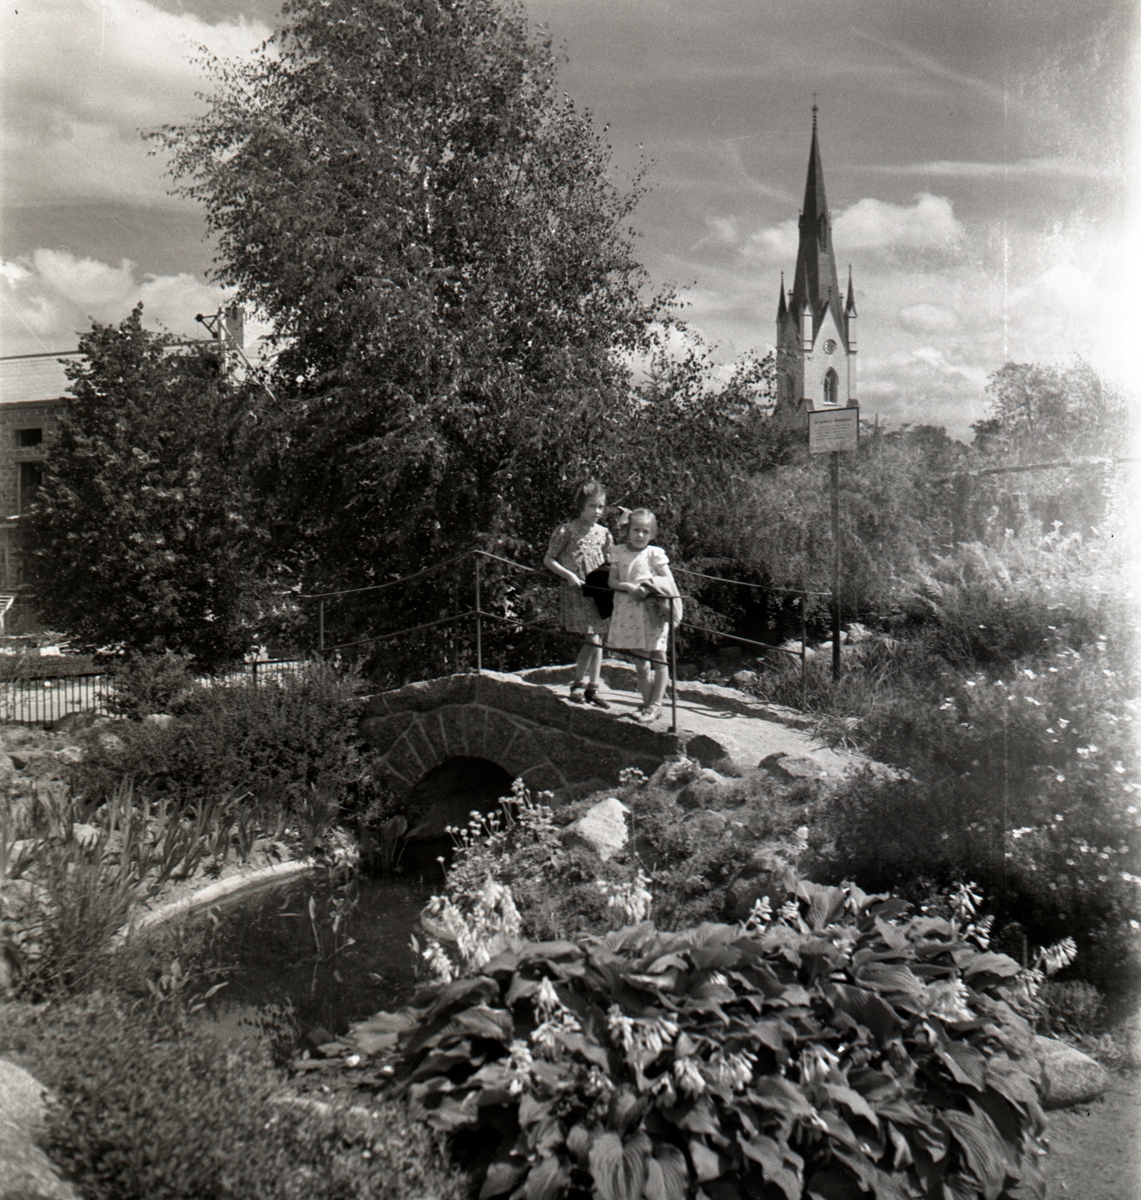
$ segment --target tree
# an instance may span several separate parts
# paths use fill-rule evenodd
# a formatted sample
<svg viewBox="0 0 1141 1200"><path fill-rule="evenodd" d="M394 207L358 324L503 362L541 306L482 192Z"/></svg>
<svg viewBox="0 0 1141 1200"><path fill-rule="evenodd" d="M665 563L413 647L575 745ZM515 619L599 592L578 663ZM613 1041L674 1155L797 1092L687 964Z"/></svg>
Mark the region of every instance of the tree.
<svg viewBox="0 0 1141 1200"><path fill-rule="evenodd" d="M975 447L994 454L1011 455L1018 461L1039 462L1071 458L1082 455L1110 455L1121 445L1126 413L1124 398L1118 390L1105 383L1087 362L1080 360L1065 368L1035 364L1009 362L989 376L987 390L992 402L990 417L972 427L976 434Z"/></svg>
<svg viewBox="0 0 1141 1200"><path fill-rule="evenodd" d="M991 415L974 426L974 448L1002 466L1071 461L1083 457L1111 457L1130 442L1129 414L1123 393L1100 378L1089 364L1080 360L1067 367L1009 362L990 376L987 391L992 399ZM1024 515L1032 516L1045 529L1057 523L1067 531L1089 532L1102 525L1119 485L1112 468L1084 466L999 477L975 489L975 508L991 502L999 516L999 527L1020 527Z"/></svg>
<svg viewBox="0 0 1141 1200"><path fill-rule="evenodd" d="M222 378L213 352L178 349L170 338L143 330L140 305L117 327L96 324L80 340L81 360L67 366L73 397L48 450L42 487L27 521L37 608L45 621L87 648L119 643L129 648L190 654L208 669L240 657L256 637L268 595L263 566L268 539L259 528L249 474L255 447L245 389Z"/></svg>
<svg viewBox="0 0 1141 1200"><path fill-rule="evenodd" d="M299 0L285 8L287 24L251 63L213 66L218 87L203 118L159 132L179 192L200 201L217 242L216 275L270 318L277 353L274 390L294 406L276 470L286 484L279 502L298 530L293 552L311 587L359 586L390 578L477 543L535 557L552 523L564 516L563 484L606 463L611 435L630 411L629 356L650 346L655 321L668 318L666 298L648 296L627 221L643 188L639 177L625 194L612 185L609 149L570 101L558 95L550 44L531 39L521 9L493 0Z"/></svg>

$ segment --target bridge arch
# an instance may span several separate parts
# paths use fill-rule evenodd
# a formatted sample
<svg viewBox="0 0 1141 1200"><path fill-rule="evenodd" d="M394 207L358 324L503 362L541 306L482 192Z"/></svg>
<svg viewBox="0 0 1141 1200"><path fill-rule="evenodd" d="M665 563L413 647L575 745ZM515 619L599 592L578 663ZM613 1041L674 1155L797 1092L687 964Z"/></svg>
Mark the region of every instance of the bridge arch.
<svg viewBox="0 0 1141 1200"><path fill-rule="evenodd" d="M535 790L549 790L566 797L615 783L620 769L635 765L649 774L664 761L684 753L711 765L724 759L725 751L710 738L654 730L569 701L549 688L516 675L486 671L418 682L368 698L361 722L361 735L381 753L379 772L392 786L409 791L446 761L463 757L487 760Z"/></svg>

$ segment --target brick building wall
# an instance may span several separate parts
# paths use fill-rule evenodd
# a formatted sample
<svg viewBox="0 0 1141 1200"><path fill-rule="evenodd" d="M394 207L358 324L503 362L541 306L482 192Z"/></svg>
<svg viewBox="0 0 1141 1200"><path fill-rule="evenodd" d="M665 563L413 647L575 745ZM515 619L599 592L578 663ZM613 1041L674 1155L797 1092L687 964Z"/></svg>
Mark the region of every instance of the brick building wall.
<svg viewBox="0 0 1141 1200"><path fill-rule="evenodd" d="M66 402L61 399L0 402L0 593L17 591L25 581L26 565L20 530L20 514L27 511L39 482L47 444L55 434L59 416Z"/></svg>

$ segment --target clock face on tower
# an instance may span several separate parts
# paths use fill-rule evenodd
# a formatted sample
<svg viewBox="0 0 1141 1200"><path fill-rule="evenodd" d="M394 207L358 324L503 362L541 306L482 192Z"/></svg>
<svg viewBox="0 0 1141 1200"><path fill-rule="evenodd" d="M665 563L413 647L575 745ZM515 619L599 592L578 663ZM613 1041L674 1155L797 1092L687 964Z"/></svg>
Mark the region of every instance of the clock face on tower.
<svg viewBox="0 0 1141 1200"><path fill-rule="evenodd" d="M831 355L836 349L836 341L830 338L824 341L823 346L824 353Z"/></svg>

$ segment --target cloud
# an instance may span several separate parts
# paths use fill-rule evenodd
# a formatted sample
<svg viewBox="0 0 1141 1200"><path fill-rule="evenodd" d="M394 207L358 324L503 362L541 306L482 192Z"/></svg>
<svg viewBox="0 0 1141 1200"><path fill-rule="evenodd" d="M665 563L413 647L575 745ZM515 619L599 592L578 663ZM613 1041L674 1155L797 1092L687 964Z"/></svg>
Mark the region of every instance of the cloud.
<svg viewBox="0 0 1141 1200"><path fill-rule="evenodd" d="M961 323L958 313L953 309L939 305L927 303L921 303L903 308L899 313L899 324L907 331L918 334L928 334L955 333L960 327Z"/></svg>
<svg viewBox="0 0 1141 1200"><path fill-rule="evenodd" d="M13 206L88 200L158 204L169 203L161 164L150 158L138 131L184 120L202 108L194 93L205 86L202 64L193 62L203 45L222 59L246 54L270 34L267 25L238 19L211 24L191 13L167 13L142 0L56 0L7 8L0 19L0 33L5 43L2 99L5 129L5 203Z"/></svg>
<svg viewBox="0 0 1141 1200"><path fill-rule="evenodd" d="M939 160L907 164L891 164L864 166L864 170L887 175L921 175L951 178L990 178L1013 179L1031 178L1104 180L1117 183L1121 177L1120 169L1105 164L1055 157L1044 157L1007 162Z"/></svg>
<svg viewBox="0 0 1141 1200"><path fill-rule="evenodd" d="M57 250L40 249L24 262L4 262L0 267L0 335L7 355L74 350L78 333L90 327L92 319L109 325L123 320L138 301L144 303L144 324L151 329L164 328L180 336L203 337L202 327L195 322L195 314L215 312L224 300L223 292L186 273L162 276L140 275L134 263L125 260L117 266Z"/></svg>
<svg viewBox="0 0 1141 1200"><path fill-rule="evenodd" d="M891 254L912 251L947 251L956 249L963 239L964 229L955 216L950 199L924 192L916 195L913 205L902 205L871 198L860 199L834 219L834 245L845 247L845 252L871 251Z"/></svg>

